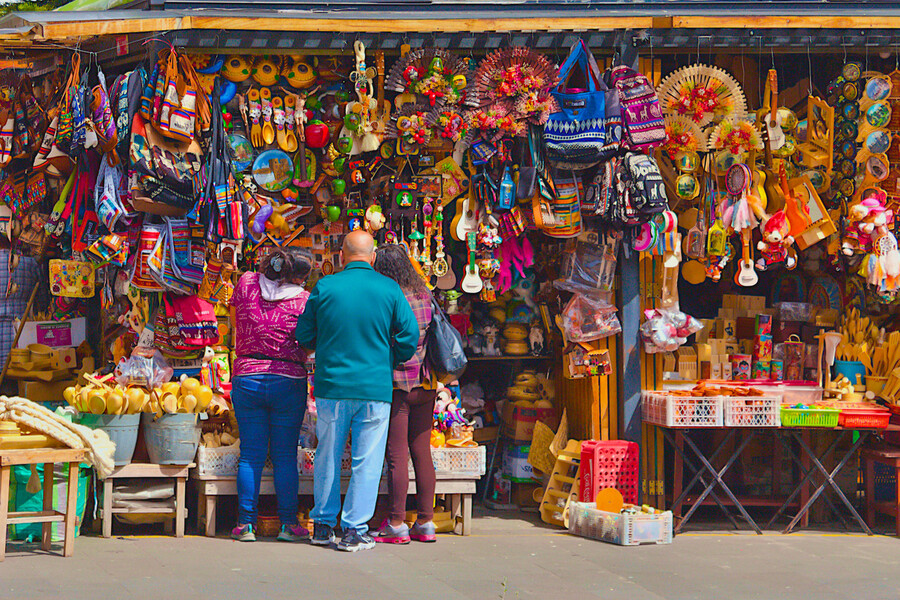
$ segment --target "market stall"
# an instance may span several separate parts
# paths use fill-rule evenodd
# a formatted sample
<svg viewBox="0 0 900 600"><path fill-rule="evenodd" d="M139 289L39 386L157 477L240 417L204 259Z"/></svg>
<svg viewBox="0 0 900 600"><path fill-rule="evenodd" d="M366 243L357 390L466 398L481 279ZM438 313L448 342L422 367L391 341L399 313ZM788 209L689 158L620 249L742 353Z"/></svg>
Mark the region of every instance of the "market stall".
<svg viewBox="0 0 900 600"><path fill-rule="evenodd" d="M679 528L706 502L734 508L755 528L757 519L744 507L798 508L801 521L818 498L862 522L852 502L857 451L870 434L887 428L900 383L892 309L900 275L895 229L896 60L888 42L860 56L851 45L867 37L819 29L805 41L806 62L783 54L777 38L724 29L721 41L702 33L703 16L584 17L584 41L572 31L492 35L510 23L409 20L408 29L352 18L325 23L306 13L294 19L123 11L121 15L52 17L39 35L65 42L93 35L91 51L71 44L50 65L33 61L9 73L0 143L11 262L39 267L38 314L28 317L26 341L11 351L9 373L31 401L66 401L84 424L105 430L116 441L120 466L147 447L146 461L179 465L195 463L207 533L215 531L216 497L233 495L240 436L228 399L234 349L228 308L235 281L278 247L294 247L315 266L310 285L340 268L337 251L346 232L365 228L382 244L402 243L464 341L469 368L440 396L432 438L449 527L465 530L476 482L487 507L538 511L546 522L563 526L567 505L619 487L624 502L604 505L638 518L631 505L689 508ZM297 459L307 487L314 457L315 364L310 362L310 404ZM171 457L175 435L191 441L183 456ZM595 477L595 466L610 456L615 474ZM850 57L823 50L835 39L851 49ZM646 25L640 35L615 28Z"/></svg>

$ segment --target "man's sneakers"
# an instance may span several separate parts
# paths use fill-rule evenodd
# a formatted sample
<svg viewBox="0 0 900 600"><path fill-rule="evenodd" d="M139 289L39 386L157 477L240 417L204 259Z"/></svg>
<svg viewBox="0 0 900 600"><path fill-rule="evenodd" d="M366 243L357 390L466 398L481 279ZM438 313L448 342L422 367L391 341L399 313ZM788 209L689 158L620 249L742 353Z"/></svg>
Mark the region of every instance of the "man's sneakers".
<svg viewBox="0 0 900 600"><path fill-rule="evenodd" d="M378 531L374 532L372 536L376 542L380 543L403 544L410 544L410 532L408 526L404 523L398 526L392 525L388 519L382 525Z"/></svg>
<svg viewBox="0 0 900 600"><path fill-rule="evenodd" d="M327 524L315 523L314 528L313 535L311 539L311 544L321 546L330 546L335 540L333 528Z"/></svg>
<svg viewBox="0 0 900 600"><path fill-rule="evenodd" d="M338 550L349 552L356 552L360 550L368 550L374 548L375 544L375 540L366 533L361 533L355 529L351 529L346 532L337 546Z"/></svg>
<svg viewBox="0 0 900 600"><path fill-rule="evenodd" d="M250 524L246 524L235 527L232 531L231 535L233 539L243 542L256 542L256 536L254 531L254 527Z"/></svg>
<svg viewBox="0 0 900 600"><path fill-rule="evenodd" d="M308 540L310 536L310 532L299 524L293 525L282 525L279 533L276 539L279 541L288 542L298 542Z"/></svg>

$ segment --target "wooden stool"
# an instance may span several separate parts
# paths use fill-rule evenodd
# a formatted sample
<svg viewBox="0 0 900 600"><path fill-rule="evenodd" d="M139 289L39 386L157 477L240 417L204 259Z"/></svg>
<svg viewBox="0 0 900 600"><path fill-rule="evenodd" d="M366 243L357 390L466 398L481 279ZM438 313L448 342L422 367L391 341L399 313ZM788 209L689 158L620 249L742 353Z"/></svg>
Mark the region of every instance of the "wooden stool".
<svg viewBox="0 0 900 600"><path fill-rule="evenodd" d="M23 523L42 523L42 535L41 548L46 551L51 551L51 523L56 522L64 522L65 526L63 556L70 557L74 552L79 463L86 461L87 453L84 449L59 448L59 449L0 450L0 563L5 559L8 525ZM43 499L43 510L39 512L8 512L12 466L20 465L37 465L44 464ZM68 462L67 495L67 504L65 513L53 510L54 484L54 463Z"/></svg>
<svg viewBox="0 0 900 600"><path fill-rule="evenodd" d="M865 470L867 521L871 527L874 523L876 511L883 514L895 516L896 535L900 536L900 448L884 448L880 449L864 448L861 452L861 458ZM874 493L875 483L875 475L874 471L875 463L879 463L894 469L896 493L896 498L891 501L876 502Z"/></svg>
<svg viewBox="0 0 900 600"><path fill-rule="evenodd" d="M185 494L185 484L190 470L196 464L182 465L163 465L144 463L133 463L125 466L118 467L103 481L103 505L100 513L102 521L102 536L107 538L112 536L112 523L114 514L162 514L169 513L174 515L175 527L175 537L183 537L186 513ZM123 478L147 479L152 478L170 478L175 479L176 491L175 497L176 501L174 509L161 508L158 501L148 501L132 502L140 506L125 508L112 508L114 480Z"/></svg>

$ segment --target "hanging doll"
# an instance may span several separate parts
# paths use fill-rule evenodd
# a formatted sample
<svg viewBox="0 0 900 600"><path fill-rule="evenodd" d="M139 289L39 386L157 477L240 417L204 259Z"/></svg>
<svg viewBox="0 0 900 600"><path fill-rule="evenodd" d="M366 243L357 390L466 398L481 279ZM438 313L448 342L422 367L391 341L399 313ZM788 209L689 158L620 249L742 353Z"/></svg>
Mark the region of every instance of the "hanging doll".
<svg viewBox="0 0 900 600"><path fill-rule="evenodd" d="M848 224L845 229L841 247L843 254L850 257L855 253L865 254L871 252L876 230L881 227L886 227L889 215L881 201L875 197L867 197L849 209L847 220Z"/></svg>
<svg viewBox="0 0 900 600"><path fill-rule="evenodd" d="M222 384L228 382L228 376L223 365L217 359L214 351L210 346L206 346L202 360L201 374L201 383L209 387L215 392L220 394L224 392Z"/></svg>
<svg viewBox="0 0 900 600"><path fill-rule="evenodd" d="M788 249L793 244L794 240L790 233L790 225L783 211L778 211L767 220L762 226L762 240L756 245L761 254L756 266L761 270L766 270L782 263L789 269L794 268L797 259L789 255Z"/></svg>

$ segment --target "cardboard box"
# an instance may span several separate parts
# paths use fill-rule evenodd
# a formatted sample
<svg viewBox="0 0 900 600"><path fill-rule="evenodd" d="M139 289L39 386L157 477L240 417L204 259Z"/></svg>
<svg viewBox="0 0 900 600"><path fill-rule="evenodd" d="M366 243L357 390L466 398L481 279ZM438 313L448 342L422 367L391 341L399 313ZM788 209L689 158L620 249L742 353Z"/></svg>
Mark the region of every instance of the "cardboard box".
<svg viewBox="0 0 900 600"><path fill-rule="evenodd" d="M503 412L503 434L507 437L516 442L530 443L532 441L535 424L539 420L549 425L552 430L556 430L555 418L556 414L554 408L544 408L540 409L520 407L506 401Z"/></svg>
<svg viewBox="0 0 900 600"><path fill-rule="evenodd" d="M51 364L53 369L72 369L77 367L77 358L75 348L63 348L55 350L51 353Z"/></svg>
<svg viewBox="0 0 900 600"><path fill-rule="evenodd" d="M479 443L492 441L496 440L499 435L500 426L489 426L474 429L473 436L474 441L479 442Z"/></svg>
<svg viewBox="0 0 900 600"><path fill-rule="evenodd" d="M64 402L63 394L63 390L67 387L75 385L75 380L71 379L66 379L50 383L20 380L18 383L18 395L34 402Z"/></svg>
<svg viewBox="0 0 900 600"><path fill-rule="evenodd" d="M30 321L25 323L18 345L19 348L25 348L31 344L43 344L52 348L73 348L78 346L86 340L86 319L82 317L64 321Z"/></svg>

